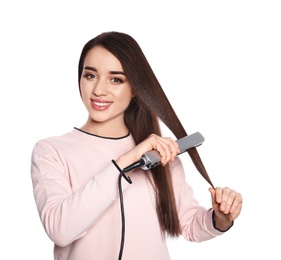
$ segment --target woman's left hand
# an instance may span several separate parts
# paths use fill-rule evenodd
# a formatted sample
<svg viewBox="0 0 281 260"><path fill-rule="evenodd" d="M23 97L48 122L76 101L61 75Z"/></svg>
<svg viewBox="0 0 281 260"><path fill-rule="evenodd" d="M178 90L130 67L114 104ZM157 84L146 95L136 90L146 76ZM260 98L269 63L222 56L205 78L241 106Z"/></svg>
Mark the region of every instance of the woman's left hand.
<svg viewBox="0 0 281 260"><path fill-rule="evenodd" d="M221 230L225 230L229 228L232 224L232 223L240 214L242 207L242 198L241 194L231 189L226 187L224 188L216 187L218 188L210 188L209 191L211 192L212 200L212 204L214 211L214 217L216 224L216 228L220 229Z"/></svg>

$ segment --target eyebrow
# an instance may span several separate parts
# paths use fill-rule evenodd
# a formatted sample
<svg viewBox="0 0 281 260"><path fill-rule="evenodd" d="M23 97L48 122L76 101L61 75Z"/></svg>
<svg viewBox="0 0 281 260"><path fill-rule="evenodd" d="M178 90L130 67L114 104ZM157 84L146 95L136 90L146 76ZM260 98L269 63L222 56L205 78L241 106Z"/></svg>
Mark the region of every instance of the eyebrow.
<svg viewBox="0 0 281 260"><path fill-rule="evenodd" d="M96 72L97 72L97 69L94 67L86 66L82 69L86 70L90 70ZM111 71L108 73L116 75L118 74L121 74L125 76L125 73L122 71Z"/></svg>

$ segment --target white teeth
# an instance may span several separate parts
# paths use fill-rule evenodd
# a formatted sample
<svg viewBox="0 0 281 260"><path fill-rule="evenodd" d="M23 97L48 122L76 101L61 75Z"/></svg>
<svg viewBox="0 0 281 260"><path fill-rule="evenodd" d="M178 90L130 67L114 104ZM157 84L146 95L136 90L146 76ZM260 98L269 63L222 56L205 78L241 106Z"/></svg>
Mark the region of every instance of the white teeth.
<svg viewBox="0 0 281 260"><path fill-rule="evenodd" d="M95 105L100 106L107 106L108 104L108 103L94 102Z"/></svg>

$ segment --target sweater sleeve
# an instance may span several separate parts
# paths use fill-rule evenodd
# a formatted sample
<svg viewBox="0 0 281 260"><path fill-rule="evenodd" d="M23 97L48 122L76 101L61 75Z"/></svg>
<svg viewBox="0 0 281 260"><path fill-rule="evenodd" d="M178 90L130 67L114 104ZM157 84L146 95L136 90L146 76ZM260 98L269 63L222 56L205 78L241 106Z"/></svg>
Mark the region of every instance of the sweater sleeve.
<svg viewBox="0 0 281 260"><path fill-rule="evenodd" d="M83 187L73 192L71 185L71 178L68 171L67 166L57 151L48 143L40 140L35 146L32 153L31 168L31 175L32 179L34 196L38 211L43 225L46 232L52 241L59 246L63 247L71 243L84 235L87 231L99 218L105 211L118 197L118 179L119 173L115 166L110 161L99 173L94 175ZM122 177L122 187L124 191L129 185Z"/></svg>
<svg viewBox="0 0 281 260"><path fill-rule="evenodd" d="M213 225L212 219L212 215L213 209L207 209L201 206L197 200L194 197L193 191L190 185L186 182L185 178L184 171L182 164L179 158L177 158L172 165L172 175L174 186L175 197L177 206L179 219L180 223L182 236L189 241L200 242L211 239L224 233L215 229Z"/></svg>

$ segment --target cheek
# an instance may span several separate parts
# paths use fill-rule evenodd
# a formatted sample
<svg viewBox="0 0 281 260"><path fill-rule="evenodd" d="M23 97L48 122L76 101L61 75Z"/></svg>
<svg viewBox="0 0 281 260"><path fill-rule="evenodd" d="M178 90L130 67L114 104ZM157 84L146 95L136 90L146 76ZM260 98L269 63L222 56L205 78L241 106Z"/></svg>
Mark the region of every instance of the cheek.
<svg viewBox="0 0 281 260"><path fill-rule="evenodd" d="M120 94L120 100L124 105L125 106L127 107L130 103L133 96L131 91L130 90L129 88L128 90L124 91L124 94L123 92L121 96Z"/></svg>
<svg viewBox="0 0 281 260"><path fill-rule="evenodd" d="M80 91L82 95L83 93L83 96L88 96L89 94L90 92L91 94L91 90L87 84L87 83L82 80L80 82Z"/></svg>
<svg viewBox="0 0 281 260"><path fill-rule="evenodd" d="M122 94L124 99L128 100L132 100L131 99L133 96L132 90L130 86L131 85L127 85L126 87L122 89Z"/></svg>
<svg viewBox="0 0 281 260"><path fill-rule="evenodd" d="M81 85L80 87L80 91L82 100L85 105L88 103L89 97L89 91L86 89L88 88L86 88Z"/></svg>

